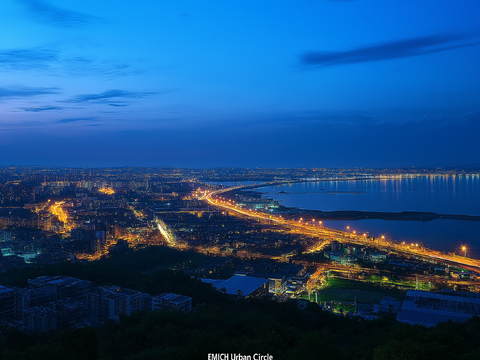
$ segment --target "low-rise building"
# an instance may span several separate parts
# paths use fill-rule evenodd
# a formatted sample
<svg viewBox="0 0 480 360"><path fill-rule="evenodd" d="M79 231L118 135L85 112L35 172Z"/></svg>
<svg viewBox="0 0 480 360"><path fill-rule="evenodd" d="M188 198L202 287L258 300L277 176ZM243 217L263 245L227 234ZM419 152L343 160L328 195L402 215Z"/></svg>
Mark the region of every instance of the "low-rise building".
<svg viewBox="0 0 480 360"><path fill-rule="evenodd" d="M458 322L463 322L474 316L480 316L480 296L475 293L469 293L449 292L438 293L414 290L409 290L404 301L397 317L397 320L411 324L419 324L429 327L434 326L438 323L450 320Z"/></svg>
<svg viewBox="0 0 480 360"><path fill-rule="evenodd" d="M43 332L51 330L55 330L57 327L57 313L54 309L38 306L24 309L22 318L23 330L27 333L32 333Z"/></svg>
<svg viewBox="0 0 480 360"><path fill-rule="evenodd" d="M3 286L0 286L0 320L8 321L13 320L18 317L21 313L21 300L18 292L16 289Z"/></svg>
<svg viewBox="0 0 480 360"><path fill-rule="evenodd" d="M375 262L377 263L386 261L387 255L386 253L382 252L374 252L376 253L371 253L368 255L368 259L373 262Z"/></svg>
<svg viewBox="0 0 480 360"><path fill-rule="evenodd" d="M285 287L286 281L285 276L280 275L278 276L273 276L269 277L269 292L272 293L280 294L284 292L285 291Z"/></svg>
<svg viewBox="0 0 480 360"><path fill-rule="evenodd" d="M247 276L240 275L236 275L228 279L220 282L216 281L213 283L207 279L202 279L202 281L207 280L206 282L212 283L213 286L218 290L228 295L240 298L255 297L260 297L268 295L268 279L258 278Z"/></svg>
<svg viewBox="0 0 480 360"><path fill-rule="evenodd" d="M184 311L184 312L192 310L192 298L190 297L175 294L171 293L164 293L157 296L152 299L152 310L156 311L157 310L167 309L171 310Z"/></svg>
<svg viewBox="0 0 480 360"><path fill-rule="evenodd" d="M380 302L378 310L380 312L397 314L399 311L402 305L403 304L396 299L391 297L386 296L385 295Z"/></svg>
<svg viewBox="0 0 480 360"><path fill-rule="evenodd" d="M22 308L25 308L39 306L46 306L51 302L57 300L55 288L49 287L36 287L34 288L24 288L19 290L20 295L22 300Z"/></svg>
<svg viewBox="0 0 480 360"><path fill-rule="evenodd" d="M50 307L57 311L57 327L77 327L82 326L85 317L87 313L86 308L86 304L83 302L68 298L68 299L59 300L50 303Z"/></svg>
<svg viewBox="0 0 480 360"><path fill-rule="evenodd" d="M28 280L29 288L36 288L49 287L55 289L56 295L56 299L61 300L61 299L70 298L85 302L87 301L87 295L92 289L91 281L81 280L67 276L43 276Z"/></svg>
<svg viewBox="0 0 480 360"><path fill-rule="evenodd" d="M92 292L88 294L88 304L89 314L97 318L99 322L104 322L109 319L116 320L118 323L120 315L128 316L134 313L142 311L151 311L152 307L152 296L137 291L116 286L105 286L103 287L96 287Z"/></svg>

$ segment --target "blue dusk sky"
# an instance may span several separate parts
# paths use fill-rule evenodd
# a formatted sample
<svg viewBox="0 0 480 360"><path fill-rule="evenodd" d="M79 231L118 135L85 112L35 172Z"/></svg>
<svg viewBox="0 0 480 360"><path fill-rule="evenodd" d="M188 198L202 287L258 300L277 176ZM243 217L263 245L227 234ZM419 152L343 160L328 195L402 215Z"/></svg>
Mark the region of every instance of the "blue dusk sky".
<svg viewBox="0 0 480 360"><path fill-rule="evenodd" d="M69 166L280 167L427 166L462 165L480 162L480 0L292 0L288 1L162 0L0 0L0 164Z"/></svg>

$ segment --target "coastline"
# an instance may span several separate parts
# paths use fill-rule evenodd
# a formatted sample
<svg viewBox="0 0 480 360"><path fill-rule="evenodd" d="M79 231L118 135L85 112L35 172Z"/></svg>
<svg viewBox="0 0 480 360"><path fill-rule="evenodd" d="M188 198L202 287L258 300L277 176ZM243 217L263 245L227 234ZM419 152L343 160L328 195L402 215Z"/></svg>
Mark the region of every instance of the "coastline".
<svg viewBox="0 0 480 360"><path fill-rule="evenodd" d="M414 211L390 212L352 211L354 210L340 211L327 211L304 209L279 205L279 211L284 212L291 215L298 214L306 215L307 214L320 220L356 220L375 219L401 221L430 221L436 219L466 220L473 221L480 221L480 216L445 214L440 214L432 212L418 212Z"/></svg>
<svg viewBox="0 0 480 360"><path fill-rule="evenodd" d="M440 214L435 212L413 211L390 212L376 211L348 210L327 211L308 209L278 205L278 210L286 214L293 215L297 214L308 215L320 220L381 220L404 221L418 221L425 222L437 219L454 220L480 221L480 216L475 215ZM295 180L288 180L275 183L275 185L280 185L289 183L328 181L332 179L299 179ZM240 191L251 190L272 185L272 183L266 183L264 184L254 184L243 187ZM336 181L357 180L364 180L367 178L359 177L346 177L344 178L335 179ZM260 190L256 190L257 196L262 197L267 194Z"/></svg>

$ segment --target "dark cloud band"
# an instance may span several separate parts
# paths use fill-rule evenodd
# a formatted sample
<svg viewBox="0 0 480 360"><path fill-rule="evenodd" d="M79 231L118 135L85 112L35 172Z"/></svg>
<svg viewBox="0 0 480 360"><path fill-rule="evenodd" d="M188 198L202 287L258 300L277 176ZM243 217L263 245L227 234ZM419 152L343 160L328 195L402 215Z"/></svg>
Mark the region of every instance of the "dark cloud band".
<svg viewBox="0 0 480 360"><path fill-rule="evenodd" d="M67 118L56 121L59 123L70 123L74 122L91 121L97 121L97 118L95 117L80 117L76 118Z"/></svg>
<svg viewBox="0 0 480 360"><path fill-rule="evenodd" d="M16 0L20 3L23 4L36 20L55 26L67 28L83 27L92 23L98 22L101 20L96 17L74 11L65 10L52 5L43 0Z"/></svg>
<svg viewBox="0 0 480 360"><path fill-rule="evenodd" d="M148 96L157 94L153 92L136 92L113 89L99 94L85 94L79 95L70 99L65 100L62 102L73 103L80 103L89 102L102 103L105 101L110 101L110 99L121 98L133 99L144 98Z"/></svg>
<svg viewBox="0 0 480 360"><path fill-rule="evenodd" d="M18 86L0 87L0 99L5 98L16 98L29 97L48 94L57 94L61 91L57 88L35 87L30 87L22 86L16 85Z"/></svg>
<svg viewBox="0 0 480 360"><path fill-rule="evenodd" d="M54 50L42 48L34 48L30 49L22 49L0 50L0 69L13 70L19 70L40 69L47 68L53 62L58 62L59 59L58 52Z"/></svg>
<svg viewBox="0 0 480 360"><path fill-rule="evenodd" d="M301 63L306 66L317 67L322 67L351 64L370 62L420 56L445 51L475 45L479 43L467 43L463 42L467 37L459 35L432 35L388 42L375 45L370 45L339 52L306 52L301 57Z"/></svg>
<svg viewBox="0 0 480 360"><path fill-rule="evenodd" d="M57 106L53 106L45 105L47 106L31 107L21 108L25 111L32 112L39 112L55 110L61 110L64 108Z"/></svg>

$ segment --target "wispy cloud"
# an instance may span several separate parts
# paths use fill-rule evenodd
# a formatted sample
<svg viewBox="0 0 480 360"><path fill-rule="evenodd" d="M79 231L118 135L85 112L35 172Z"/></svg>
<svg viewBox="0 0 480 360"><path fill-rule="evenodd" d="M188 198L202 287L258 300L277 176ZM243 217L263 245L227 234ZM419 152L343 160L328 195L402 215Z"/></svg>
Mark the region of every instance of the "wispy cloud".
<svg viewBox="0 0 480 360"><path fill-rule="evenodd" d="M129 105L127 104L111 103L107 105L110 105L108 106L117 107L124 107Z"/></svg>
<svg viewBox="0 0 480 360"><path fill-rule="evenodd" d="M5 98L16 98L29 97L48 94L56 94L60 93L60 89L52 87L51 88L43 87L32 87L16 85L14 86L4 87L0 87L0 99Z"/></svg>
<svg viewBox="0 0 480 360"><path fill-rule="evenodd" d="M66 73L77 76L92 75L90 74L101 75L109 77L136 75L143 74L143 70L132 67L132 65L125 62L120 62L113 60L98 60L82 56L71 57L62 59L62 63L63 69Z"/></svg>
<svg viewBox="0 0 480 360"><path fill-rule="evenodd" d="M64 107L46 105L45 106L33 107L26 107L22 108L22 110L30 112L39 112L55 110L62 110L63 108Z"/></svg>
<svg viewBox="0 0 480 360"><path fill-rule="evenodd" d="M19 70L42 69L48 68L54 62L58 62L59 58L58 52L52 49L40 48L33 48L29 49L20 49L0 50L0 69L11 70Z"/></svg>
<svg viewBox="0 0 480 360"><path fill-rule="evenodd" d="M111 101L111 99L120 98L135 99L144 98L148 96L158 94L154 92L142 92L128 91L112 89L99 94L84 94L62 101L69 103L84 103L86 102L103 103L106 101Z"/></svg>
<svg viewBox="0 0 480 360"><path fill-rule="evenodd" d="M403 58L426 55L454 49L466 47L479 44L476 42L465 43L468 37L463 35L433 35L393 41L373 45L369 45L344 51L332 52L323 51L315 52L306 52L301 57L301 64L313 67L322 67L360 63L379 61Z"/></svg>
<svg viewBox="0 0 480 360"><path fill-rule="evenodd" d="M127 62L109 59L96 59L84 56L64 56L60 50L50 47L38 47L34 48L28 48L6 49L0 50L0 71L26 71L35 70L42 71L43 74L56 75L88 76L90 75L110 77L137 75L142 74L144 71L133 66Z"/></svg>
<svg viewBox="0 0 480 360"><path fill-rule="evenodd" d="M31 15L33 15L35 20L55 26L66 28L74 28L83 27L87 25L102 21L97 17L79 12L62 9L52 5L43 0L17 0L17 2L23 4Z"/></svg>
<svg viewBox="0 0 480 360"><path fill-rule="evenodd" d="M56 121L59 123L70 123L74 122L91 121L97 121L99 120L95 117L80 117L76 118L67 118Z"/></svg>
<svg viewBox="0 0 480 360"><path fill-rule="evenodd" d="M480 111L478 108L477 110L465 112L461 114L432 114L426 115L412 122L417 126L421 126L433 128L434 127L446 127L461 126L467 124L479 126L480 122Z"/></svg>

